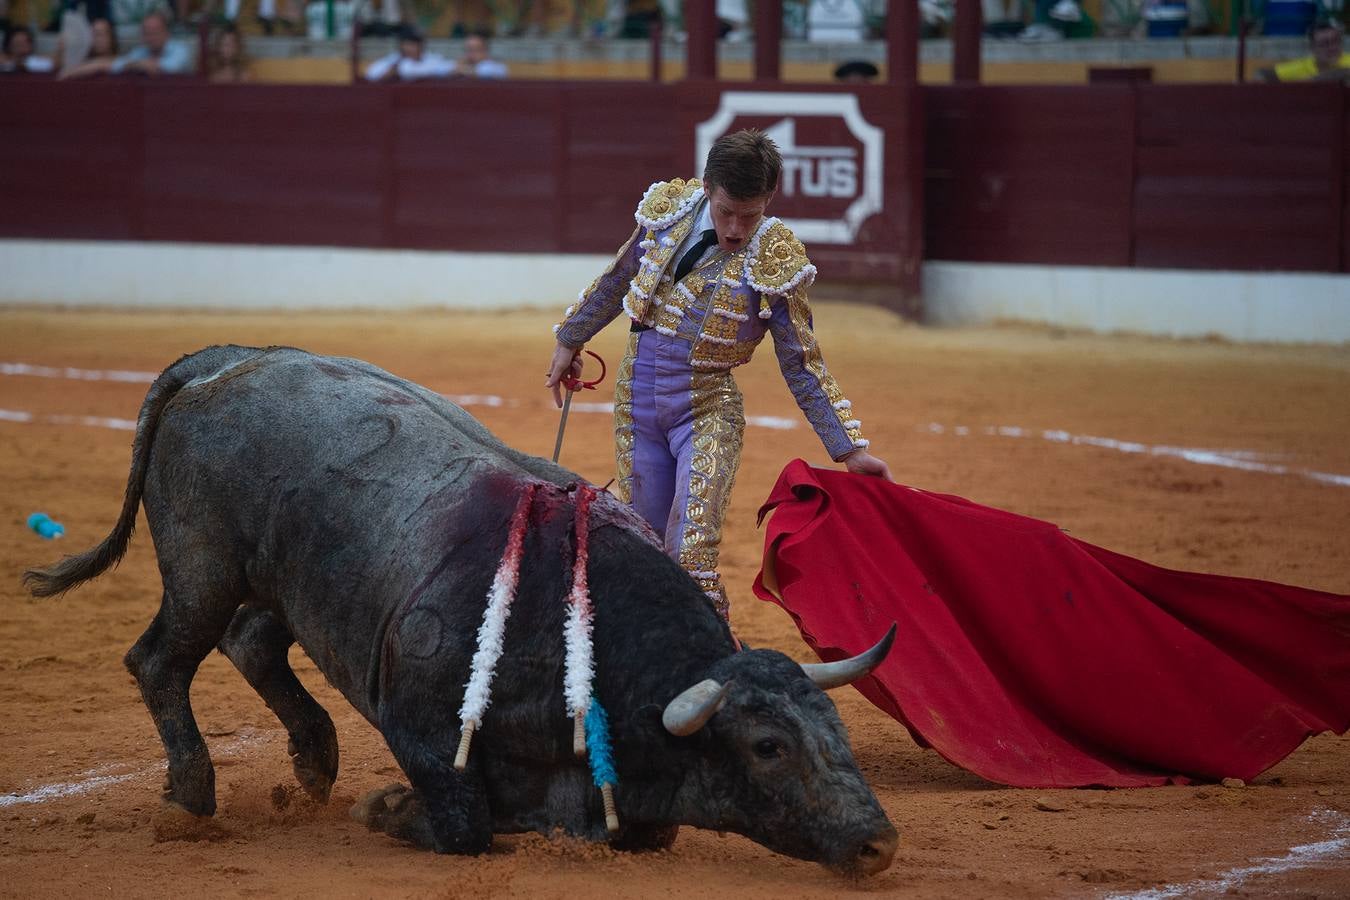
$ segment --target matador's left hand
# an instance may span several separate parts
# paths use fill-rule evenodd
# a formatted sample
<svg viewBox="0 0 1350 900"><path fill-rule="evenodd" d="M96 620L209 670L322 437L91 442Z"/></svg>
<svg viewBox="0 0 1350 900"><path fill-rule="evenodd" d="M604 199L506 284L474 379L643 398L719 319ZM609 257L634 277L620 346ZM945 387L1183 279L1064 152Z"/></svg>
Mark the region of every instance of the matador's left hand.
<svg viewBox="0 0 1350 900"><path fill-rule="evenodd" d="M884 478L888 481L893 481L888 465L885 461L868 453L865 449L858 449L846 456L842 461L848 471L855 474L868 475Z"/></svg>

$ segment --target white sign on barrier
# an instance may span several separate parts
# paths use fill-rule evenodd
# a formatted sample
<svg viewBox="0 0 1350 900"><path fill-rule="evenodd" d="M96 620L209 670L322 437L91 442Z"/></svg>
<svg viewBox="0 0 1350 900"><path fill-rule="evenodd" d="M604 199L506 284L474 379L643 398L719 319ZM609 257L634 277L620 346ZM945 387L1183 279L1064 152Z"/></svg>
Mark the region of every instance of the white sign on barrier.
<svg viewBox="0 0 1350 900"><path fill-rule="evenodd" d="M696 127L695 166L700 175L709 150L716 139L733 130L752 126L762 129L776 142L783 157L783 169L774 209L803 241L830 244L854 244L864 219L882 211L884 133L864 119L855 94L840 93L795 93L724 91L717 112Z"/></svg>

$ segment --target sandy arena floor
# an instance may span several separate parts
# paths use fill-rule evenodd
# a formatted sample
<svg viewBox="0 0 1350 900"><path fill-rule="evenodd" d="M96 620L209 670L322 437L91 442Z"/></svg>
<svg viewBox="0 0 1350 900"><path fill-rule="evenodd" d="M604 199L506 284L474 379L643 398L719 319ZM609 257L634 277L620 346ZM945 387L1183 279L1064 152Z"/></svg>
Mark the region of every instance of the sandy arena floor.
<svg viewBox="0 0 1350 900"><path fill-rule="evenodd" d="M263 315L6 311L0 318L0 895L22 897L198 895L307 897L638 896L834 897L855 892L909 897L1194 896L1217 894L1350 897L1350 738L1319 736L1250 786L1032 792L999 788L916 748L903 730L848 689L835 693L861 765L903 838L891 870L858 886L735 837L685 829L672 852L637 857L535 836L504 838L482 859L446 858L411 850L348 820L353 800L401 775L379 738L296 650L294 664L337 722L343 757L332 804L316 808L294 789L282 729L226 660L214 654L197 675L193 702L217 765L220 811L209 827L188 826L159 807L163 751L121 658L158 607L159 583L152 548L143 528L120 569L58 601L32 602L19 587L21 570L90 546L106 534L121 504L132 438L124 420L134 419L148 383L15 368L8 364L155 373L181 355L211 343L286 344L364 358L443 393L502 398L471 410L510 444L544 456L551 452L558 418L541 386L554 317L538 312ZM1166 566L1238 574L1350 594L1350 349L1260 347L1086 336L1033 329L926 331L866 307L822 303L816 315L826 356L898 480L1055 521L1081 538ZM805 659L807 651L784 613L750 594L762 542L752 515L787 459L826 462L764 350L740 378L749 414L789 420L795 429L753 426L727 529L724 564L736 625L747 639ZM611 478L609 416L577 408L561 461L599 484ZM23 526L34 510L44 510L68 527L64 543L46 543ZM615 364L623 335L613 327L594 346ZM1090 443L1046 439L1047 429L1100 440ZM1191 460L1161 447L1209 451ZM607 402L605 390L579 400Z"/></svg>

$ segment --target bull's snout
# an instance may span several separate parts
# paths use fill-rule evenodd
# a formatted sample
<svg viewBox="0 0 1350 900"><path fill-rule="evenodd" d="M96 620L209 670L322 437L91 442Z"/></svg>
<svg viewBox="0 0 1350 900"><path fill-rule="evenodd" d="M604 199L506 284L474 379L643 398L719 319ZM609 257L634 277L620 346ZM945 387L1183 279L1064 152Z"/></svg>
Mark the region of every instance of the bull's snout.
<svg viewBox="0 0 1350 900"><path fill-rule="evenodd" d="M887 869L890 865L898 846L899 837L894 828L887 826L886 830L861 843L857 848L850 865L845 866L853 874L865 877L877 874Z"/></svg>

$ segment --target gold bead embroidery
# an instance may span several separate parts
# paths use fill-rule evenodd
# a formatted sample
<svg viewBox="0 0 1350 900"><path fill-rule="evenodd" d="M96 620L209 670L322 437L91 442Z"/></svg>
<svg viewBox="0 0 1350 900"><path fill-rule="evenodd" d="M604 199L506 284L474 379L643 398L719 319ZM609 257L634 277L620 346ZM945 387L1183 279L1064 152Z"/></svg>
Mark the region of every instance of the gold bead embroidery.
<svg viewBox="0 0 1350 900"><path fill-rule="evenodd" d="M616 451L616 483L615 496L624 503L631 502L633 470L634 438L632 411L632 386L634 361L640 334L630 333L625 355L620 365L615 382L614 407Z"/></svg>
<svg viewBox="0 0 1350 900"><path fill-rule="evenodd" d="M750 277L755 286L775 292L786 290L809 264L804 245L794 236L789 228L781 222L775 222L759 238L758 252L750 265Z"/></svg>
<svg viewBox="0 0 1350 900"><path fill-rule="evenodd" d="M694 372L691 382L691 411L693 415L693 451L684 527L680 537L679 563L693 574L704 591L714 597L720 611L725 615L725 594L716 571L718 562L721 527L741 458L744 424L742 396L733 379L726 372Z"/></svg>

